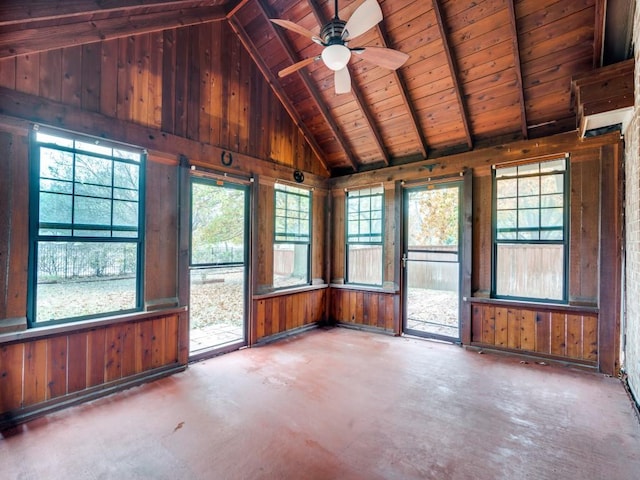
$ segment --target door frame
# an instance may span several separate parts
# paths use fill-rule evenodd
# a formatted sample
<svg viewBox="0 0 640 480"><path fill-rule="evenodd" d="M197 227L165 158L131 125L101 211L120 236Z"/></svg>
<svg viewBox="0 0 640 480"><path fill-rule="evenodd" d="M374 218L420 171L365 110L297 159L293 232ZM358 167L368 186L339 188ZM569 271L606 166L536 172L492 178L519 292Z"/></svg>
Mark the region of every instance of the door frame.
<svg viewBox="0 0 640 480"><path fill-rule="evenodd" d="M406 253L407 241L407 216L406 191L413 188L438 184L459 183L461 191L460 197L459 230L460 228L459 250L459 341L454 343L465 345L471 344L471 303L472 245L473 205L472 188L473 184L472 173L469 168L457 174L434 177L401 183L402 189L399 196L401 200L401 238L398 261L400 266L400 301L401 305L399 322L401 333L405 334L406 324L406 301L407 297L406 276L406 269L403 264L402 256ZM439 339L436 335L426 335L425 338Z"/></svg>
<svg viewBox="0 0 640 480"><path fill-rule="evenodd" d="M178 220L179 225L178 280L178 297L180 306L188 307L182 315L179 336L179 349L184 352L181 357L190 362L196 361L237 350L249 345L251 332L252 296L252 285L251 278L254 222L252 212L255 185L254 178L228 174L190 164L185 156L181 156L180 160ZM190 301L191 232L191 190L192 180L195 176L213 182L221 182L244 188L245 192L245 243L244 264L245 268L244 289L244 329L242 341L237 342L217 348L207 349L192 355L190 351L190 314L188 308Z"/></svg>

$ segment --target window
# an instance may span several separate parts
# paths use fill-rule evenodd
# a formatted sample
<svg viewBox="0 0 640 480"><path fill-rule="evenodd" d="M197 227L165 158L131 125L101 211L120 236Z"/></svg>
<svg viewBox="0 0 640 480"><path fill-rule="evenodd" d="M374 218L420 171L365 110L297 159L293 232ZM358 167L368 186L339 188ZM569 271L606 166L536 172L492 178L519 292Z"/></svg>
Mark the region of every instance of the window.
<svg viewBox="0 0 640 480"><path fill-rule="evenodd" d="M32 138L32 160L31 179L29 320L32 326L139 310L142 304L143 208L143 175L145 156L143 151L103 141L52 130L35 129Z"/></svg>
<svg viewBox="0 0 640 480"><path fill-rule="evenodd" d="M309 284L309 274L311 215L311 198L310 191L288 185L276 184L275 189L274 269L273 288L288 287Z"/></svg>
<svg viewBox="0 0 640 480"><path fill-rule="evenodd" d="M497 168L494 171L494 210L495 214L493 280L493 296L502 297L560 302L566 301L566 283L568 207L568 158Z"/></svg>
<svg viewBox="0 0 640 480"><path fill-rule="evenodd" d="M346 228L347 282L352 283L382 286L383 244L383 215L384 193L382 186L346 192L347 211Z"/></svg>

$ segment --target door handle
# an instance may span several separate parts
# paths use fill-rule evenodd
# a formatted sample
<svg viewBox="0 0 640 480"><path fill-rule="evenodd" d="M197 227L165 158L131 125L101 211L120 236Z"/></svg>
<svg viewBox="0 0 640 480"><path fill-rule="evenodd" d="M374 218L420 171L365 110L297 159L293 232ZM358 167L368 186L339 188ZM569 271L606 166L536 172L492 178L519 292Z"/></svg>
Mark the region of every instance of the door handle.
<svg viewBox="0 0 640 480"><path fill-rule="evenodd" d="M402 256L402 267L405 268L406 268L406 264L408 259L406 254L405 252Z"/></svg>

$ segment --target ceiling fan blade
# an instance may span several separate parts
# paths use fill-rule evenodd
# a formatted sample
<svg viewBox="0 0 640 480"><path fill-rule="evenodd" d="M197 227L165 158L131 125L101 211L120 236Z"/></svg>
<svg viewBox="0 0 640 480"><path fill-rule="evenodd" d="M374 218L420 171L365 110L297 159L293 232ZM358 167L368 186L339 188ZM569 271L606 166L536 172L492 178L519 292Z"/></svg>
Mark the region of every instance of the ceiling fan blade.
<svg viewBox="0 0 640 480"><path fill-rule="evenodd" d="M343 69L335 71L334 75L334 79L335 93L338 94L347 93L351 91L351 79L349 71L346 65Z"/></svg>
<svg viewBox="0 0 640 480"><path fill-rule="evenodd" d="M281 78L286 76L299 70L309 65L320 58L320 55L315 57L310 57L295 63L292 65L283 69L278 72L278 76Z"/></svg>
<svg viewBox="0 0 640 480"><path fill-rule="evenodd" d="M381 47L366 47L363 49L353 49L352 52L369 62L381 67L392 70L395 70L402 66L409 58L408 54L393 49Z"/></svg>
<svg viewBox="0 0 640 480"><path fill-rule="evenodd" d="M281 19L270 19L273 23L282 27L289 30L311 39L315 42L318 38L314 33L307 29L290 21Z"/></svg>
<svg viewBox="0 0 640 480"><path fill-rule="evenodd" d="M351 40L361 35L379 23L383 18L382 11L377 1L378 0L367 0L357 8L347 22L345 26L343 37L347 40Z"/></svg>

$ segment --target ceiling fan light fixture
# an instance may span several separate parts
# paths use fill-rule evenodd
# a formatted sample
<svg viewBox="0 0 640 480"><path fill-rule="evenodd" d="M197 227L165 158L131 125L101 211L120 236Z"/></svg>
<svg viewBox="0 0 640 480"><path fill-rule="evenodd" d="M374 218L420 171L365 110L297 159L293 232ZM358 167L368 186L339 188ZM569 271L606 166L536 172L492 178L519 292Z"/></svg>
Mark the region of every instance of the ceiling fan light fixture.
<svg viewBox="0 0 640 480"><path fill-rule="evenodd" d="M342 70L347 64L351 56L351 51L345 45L339 44L333 44L324 48L321 55L324 63L330 69L334 71Z"/></svg>

